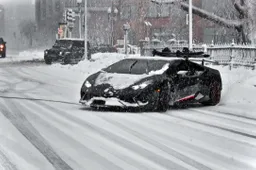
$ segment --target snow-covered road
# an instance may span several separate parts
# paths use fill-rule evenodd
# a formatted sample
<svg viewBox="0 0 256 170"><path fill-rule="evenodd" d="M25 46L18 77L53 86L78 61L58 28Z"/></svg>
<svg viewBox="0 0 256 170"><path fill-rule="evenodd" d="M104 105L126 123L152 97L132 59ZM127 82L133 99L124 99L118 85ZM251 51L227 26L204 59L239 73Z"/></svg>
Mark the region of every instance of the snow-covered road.
<svg viewBox="0 0 256 170"><path fill-rule="evenodd" d="M89 72L83 71L78 68L74 69L69 66L61 66L57 65L49 66L41 64L2 64L0 70L0 169L7 170L99 170L206 170L214 169L219 170L256 170L256 103L255 96L256 92L255 79L256 74L250 71L242 73L237 70L232 72L225 70L222 73L225 79L224 84L223 100L219 106L213 107L193 107L182 110L171 109L166 113L125 113L108 110L103 112L91 110L78 104L80 87ZM89 70L94 66L88 65ZM96 60L94 65L99 65Z"/></svg>

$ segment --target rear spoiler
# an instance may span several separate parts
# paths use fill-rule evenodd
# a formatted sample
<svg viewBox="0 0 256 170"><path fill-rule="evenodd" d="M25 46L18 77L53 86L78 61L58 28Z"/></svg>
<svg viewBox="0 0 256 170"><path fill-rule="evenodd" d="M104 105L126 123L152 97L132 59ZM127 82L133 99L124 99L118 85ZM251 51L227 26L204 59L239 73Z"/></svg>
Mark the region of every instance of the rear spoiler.
<svg viewBox="0 0 256 170"><path fill-rule="evenodd" d="M179 57L188 59L189 58L207 58L211 56L208 54L203 53L205 52L193 52L188 50L188 48L185 48L181 51L177 50L176 52L172 52L168 49L170 48L165 48L161 51L163 52L157 51L155 48L152 52L153 56L170 57Z"/></svg>

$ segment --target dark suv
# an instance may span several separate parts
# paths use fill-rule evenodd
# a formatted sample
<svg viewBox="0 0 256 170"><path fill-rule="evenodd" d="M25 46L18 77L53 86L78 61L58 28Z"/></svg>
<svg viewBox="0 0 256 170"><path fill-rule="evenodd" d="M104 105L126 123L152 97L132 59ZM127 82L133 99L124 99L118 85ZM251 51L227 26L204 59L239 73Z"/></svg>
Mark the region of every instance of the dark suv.
<svg viewBox="0 0 256 170"><path fill-rule="evenodd" d="M2 39L4 38L0 38L0 57L5 58L6 56L6 42Z"/></svg>
<svg viewBox="0 0 256 170"><path fill-rule="evenodd" d="M77 63L82 60L84 59L84 40L76 39L62 39L60 40L56 40L55 43L51 49L47 50L45 50L44 55L44 59L46 64L50 64L54 62L65 63L65 64L72 63ZM90 45L87 41L88 55L92 55L90 53Z"/></svg>

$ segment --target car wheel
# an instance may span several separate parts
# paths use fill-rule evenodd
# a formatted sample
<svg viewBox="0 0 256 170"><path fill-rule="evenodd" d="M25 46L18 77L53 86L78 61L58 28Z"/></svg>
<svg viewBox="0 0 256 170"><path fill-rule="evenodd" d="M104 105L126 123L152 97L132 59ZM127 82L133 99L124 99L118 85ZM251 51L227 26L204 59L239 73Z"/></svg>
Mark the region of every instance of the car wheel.
<svg viewBox="0 0 256 170"><path fill-rule="evenodd" d="M63 60L64 64L70 64L71 62L69 57L65 57Z"/></svg>
<svg viewBox="0 0 256 170"><path fill-rule="evenodd" d="M161 88L161 90L159 96L157 108L157 111L161 112L165 112L169 109L170 93L170 84L171 83L167 82L166 83L165 82Z"/></svg>
<svg viewBox="0 0 256 170"><path fill-rule="evenodd" d="M210 89L209 100L205 102L202 102L203 105L208 106L213 106L217 105L220 101L221 97L221 86L219 82L215 82L211 84Z"/></svg>
<svg viewBox="0 0 256 170"><path fill-rule="evenodd" d="M3 53L2 58L5 58L6 57L6 53Z"/></svg>
<svg viewBox="0 0 256 170"><path fill-rule="evenodd" d="M45 63L48 65L52 64L52 60L50 59L46 59L45 57Z"/></svg>

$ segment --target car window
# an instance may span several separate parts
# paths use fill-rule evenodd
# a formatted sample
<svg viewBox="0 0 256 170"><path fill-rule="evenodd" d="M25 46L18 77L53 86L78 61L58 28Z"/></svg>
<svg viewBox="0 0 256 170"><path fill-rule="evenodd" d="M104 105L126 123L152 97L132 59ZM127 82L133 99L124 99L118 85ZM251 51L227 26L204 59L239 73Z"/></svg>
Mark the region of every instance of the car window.
<svg viewBox="0 0 256 170"><path fill-rule="evenodd" d="M84 47L84 41L73 41L73 47L79 47L80 48Z"/></svg>
<svg viewBox="0 0 256 170"><path fill-rule="evenodd" d="M122 60L116 63L115 63L104 69L102 70L107 72L110 73L115 73L128 74L130 73L130 69L132 66L136 61L137 60L125 59L127 60Z"/></svg>
<svg viewBox="0 0 256 170"><path fill-rule="evenodd" d="M204 67L201 66L195 63L188 61L181 61L181 63L179 64L177 68L177 72L179 75L186 76L197 76L201 75L204 71Z"/></svg>
<svg viewBox="0 0 256 170"><path fill-rule="evenodd" d="M59 40L61 41L56 41L54 45L54 47L59 48L63 47L64 48L68 48L73 44L71 43L73 42L69 41Z"/></svg>
<svg viewBox="0 0 256 170"><path fill-rule="evenodd" d="M169 61L150 60L140 59L127 59L120 61L110 66L103 70L110 73L116 73L135 74L146 74L153 71L161 70L164 66L165 65L169 63Z"/></svg>
<svg viewBox="0 0 256 170"><path fill-rule="evenodd" d="M133 74L143 74L148 73L148 65L147 60L138 60L138 62L137 60L135 64L134 62L134 64L130 69L130 73Z"/></svg>

